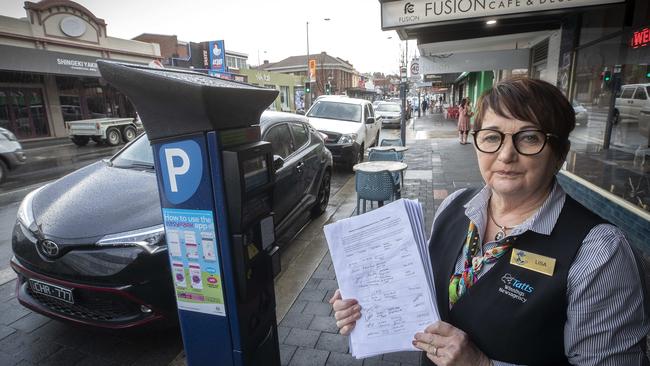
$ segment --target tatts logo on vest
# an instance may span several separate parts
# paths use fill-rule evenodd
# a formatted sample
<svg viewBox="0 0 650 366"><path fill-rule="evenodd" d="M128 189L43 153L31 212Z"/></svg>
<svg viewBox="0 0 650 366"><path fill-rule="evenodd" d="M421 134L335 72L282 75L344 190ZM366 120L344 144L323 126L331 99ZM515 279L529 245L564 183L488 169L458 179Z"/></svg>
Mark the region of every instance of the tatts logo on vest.
<svg viewBox="0 0 650 366"><path fill-rule="evenodd" d="M504 294L510 297L515 300L525 303L527 300L527 296L534 292L534 287L527 283L521 281L516 278L509 273L507 273L502 276L501 280L504 285L498 289L499 292Z"/></svg>

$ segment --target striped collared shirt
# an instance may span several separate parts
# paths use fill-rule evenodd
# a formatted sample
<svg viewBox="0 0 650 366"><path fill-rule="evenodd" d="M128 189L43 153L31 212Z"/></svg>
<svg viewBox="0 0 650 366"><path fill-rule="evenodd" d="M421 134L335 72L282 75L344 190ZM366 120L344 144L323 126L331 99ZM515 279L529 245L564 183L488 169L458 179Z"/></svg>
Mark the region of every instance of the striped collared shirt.
<svg viewBox="0 0 650 366"><path fill-rule="evenodd" d="M586 236L568 272L567 287L567 319L564 330L564 348L569 362L574 365L641 365L644 354L639 345L650 331L650 322L644 310L641 282L632 250L624 235L619 228L610 224L601 224L594 227ZM549 196L535 214L512 230L508 236L517 236L529 230L550 236L562 209L567 195L556 181ZM483 237L487 224L487 207L491 194L487 185L464 206L466 216L474 222L484 244L479 255L500 243L490 240L483 241ZM464 190L459 190L447 197L436 212L432 228L434 231L436 217ZM464 269L464 251L460 251L455 267L456 274ZM478 279L492 268L494 264L489 264L478 274ZM493 360L495 366L510 364Z"/></svg>

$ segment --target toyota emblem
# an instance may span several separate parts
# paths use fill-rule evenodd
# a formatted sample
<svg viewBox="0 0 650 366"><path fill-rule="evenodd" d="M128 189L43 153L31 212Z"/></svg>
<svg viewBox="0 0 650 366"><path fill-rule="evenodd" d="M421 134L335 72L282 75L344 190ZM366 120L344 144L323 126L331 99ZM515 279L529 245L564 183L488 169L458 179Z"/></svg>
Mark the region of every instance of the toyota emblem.
<svg viewBox="0 0 650 366"><path fill-rule="evenodd" d="M42 254L47 257L52 258L53 258L57 257L60 251L59 246L54 242L50 240L43 240L40 244L40 249Z"/></svg>

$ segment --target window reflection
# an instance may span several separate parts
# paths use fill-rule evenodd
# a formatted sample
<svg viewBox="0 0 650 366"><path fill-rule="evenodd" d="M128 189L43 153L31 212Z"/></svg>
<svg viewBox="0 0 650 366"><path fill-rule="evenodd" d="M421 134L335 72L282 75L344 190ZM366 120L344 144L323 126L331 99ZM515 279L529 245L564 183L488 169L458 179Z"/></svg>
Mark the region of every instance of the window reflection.
<svg viewBox="0 0 650 366"><path fill-rule="evenodd" d="M14 88L4 87L0 89L0 126L11 131L19 138L34 138L50 136L48 120L45 107L43 103L42 90L37 88Z"/></svg>
<svg viewBox="0 0 650 366"><path fill-rule="evenodd" d="M650 57L650 49L646 47L634 49L628 46L627 31L624 34L609 38L578 50L573 89L573 102L577 125L571 137L572 151L568 159L568 170L646 211L650 211L650 79L647 74ZM587 29L586 33L589 37L600 32ZM612 123L608 127L608 119Z"/></svg>

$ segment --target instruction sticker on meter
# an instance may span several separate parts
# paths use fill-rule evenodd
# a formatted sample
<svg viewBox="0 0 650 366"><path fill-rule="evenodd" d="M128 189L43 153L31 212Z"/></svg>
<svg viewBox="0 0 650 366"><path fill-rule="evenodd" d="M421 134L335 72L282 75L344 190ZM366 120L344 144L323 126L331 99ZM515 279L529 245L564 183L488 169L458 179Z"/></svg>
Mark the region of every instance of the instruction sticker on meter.
<svg viewBox="0 0 650 366"><path fill-rule="evenodd" d="M212 212L203 210L191 210L162 208L169 254L178 308L184 310L216 315L226 316L218 253L216 245L217 241Z"/></svg>

